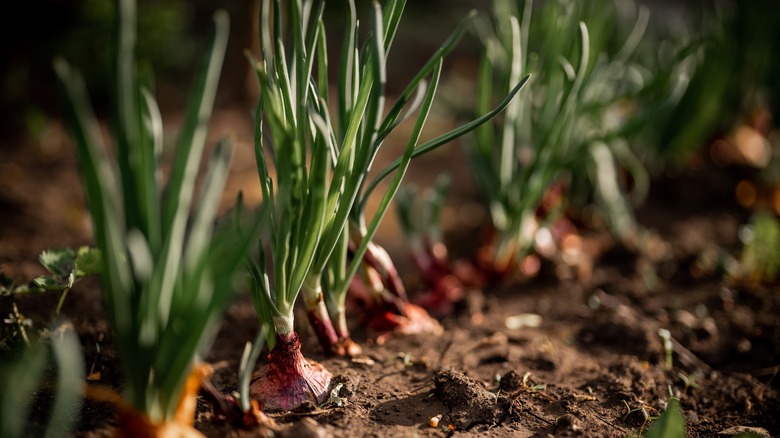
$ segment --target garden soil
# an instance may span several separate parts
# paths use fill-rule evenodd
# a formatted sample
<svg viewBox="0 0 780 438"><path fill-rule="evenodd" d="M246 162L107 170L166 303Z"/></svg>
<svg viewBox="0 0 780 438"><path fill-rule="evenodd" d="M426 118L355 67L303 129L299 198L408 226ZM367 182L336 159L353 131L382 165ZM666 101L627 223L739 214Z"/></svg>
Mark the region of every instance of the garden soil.
<svg viewBox="0 0 780 438"><path fill-rule="evenodd" d="M353 359L324 357L302 316L298 319L304 354L328 367L340 388L328 403L285 413L270 413L273 434L292 437L533 436L625 437L645 432L673 396L679 399L690 437L731 436L743 429L774 436L780 435L780 294L776 287L748 287L727 283L716 267L707 269L703 261L718 250L737 253L739 228L750 214L734 205L733 187L740 177L734 169L719 169L701 158L676 174L659 176L638 215L641 224L656 233L665 257L652 258L610 243L603 233L587 231L582 238L602 248L586 276L564 275L548 261L536 278L469 292L454 314L443 318L444 334L390 337L380 345L373 334L356 328L355 337L364 346L364 354ZM45 138L0 149L0 267L8 277L24 282L42 273L36 259L38 252L53 246L90 244L90 231L73 151L61 126L53 122ZM120 388L122 375L101 301L98 281L88 280L76 285L62 311L72 322L82 341L90 384ZM245 343L252 339L259 323L246 296L231 307L207 360L215 366L214 387L226 394L236 390L238 362ZM455 147L445 160L433 158L411 168L411 179L429 183L432 163L463 177L457 177L446 232L455 256L477 247L480 235L470 207L474 195ZM244 119L239 128L232 127L238 147L224 206L242 187L250 203L258 200L252 154L250 119L239 110L220 110L212 121L217 127ZM117 418L111 405L86 401L75 436L92 437L110 435ZM195 425L208 436L263 436L269 429L243 430L220 422L214 408L201 398ZM46 321L57 301L54 295L44 294L13 298L22 314L37 321ZM414 294L415 277L395 227L388 226L379 240L387 244ZM45 388L33 404L32 431L44 419L48 398ZM668 329L674 342L670 369L659 329ZM0 298L0 314L10 314L11 298ZM526 327L509 324L507 320L530 322Z"/></svg>

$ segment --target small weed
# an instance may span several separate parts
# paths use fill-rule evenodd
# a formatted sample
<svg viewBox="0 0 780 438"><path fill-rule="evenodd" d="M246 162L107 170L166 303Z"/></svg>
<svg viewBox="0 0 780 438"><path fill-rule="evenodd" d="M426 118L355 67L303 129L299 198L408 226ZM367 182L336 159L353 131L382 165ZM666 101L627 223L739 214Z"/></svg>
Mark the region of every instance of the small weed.
<svg viewBox="0 0 780 438"><path fill-rule="evenodd" d="M696 389L700 387L699 383L697 382L698 376L696 375L692 375L690 376L683 373L678 373L678 376L684 385L683 394L685 394L690 387Z"/></svg>
<svg viewBox="0 0 780 438"><path fill-rule="evenodd" d="M29 338L27 334L27 329L33 327L33 321L22 314L20 312L16 303L12 303L12 311L4 320L3 318L4 329L8 334L3 336L3 343L13 343L13 340L21 340L26 345L30 344Z"/></svg>
<svg viewBox="0 0 780 438"><path fill-rule="evenodd" d="M342 383L338 383L331 391L328 400L322 406L329 405L333 405L339 407L343 406L343 399L338 395L343 385Z"/></svg>
<svg viewBox="0 0 780 438"><path fill-rule="evenodd" d="M658 330L658 334L661 338L663 342L664 354L665 359L664 364L664 368L667 370L671 370L673 367L673 347L672 343L671 332L667 329L662 328Z"/></svg>
<svg viewBox="0 0 780 438"><path fill-rule="evenodd" d="M53 325L60 313L69 292L77 281L85 277L100 273L101 256L99 250L84 246L75 250L68 247L59 247L46 250L39 255L39 262L48 271L47 275L40 276L27 283L18 284L12 279L0 273L0 296L12 297L16 295L51 292L59 292L59 298L51 314L49 321L39 322L43 325ZM26 345L30 345L30 337L28 330L41 336L45 331L44 327L36 330L36 322L22 314L14 302L11 312L3 321L3 334L0 341L6 345L13 344L19 341Z"/></svg>
<svg viewBox="0 0 780 438"><path fill-rule="evenodd" d="M397 353L397 358L401 360L402 360L403 363L405 367L409 367L413 365L417 362L411 353L407 352Z"/></svg>
<svg viewBox="0 0 780 438"><path fill-rule="evenodd" d="M775 215L763 212L754 214L748 225L744 226L740 232L740 237L744 245L738 266L732 276L736 280L743 281L749 284L760 284L764 282L772 283L780 270L780 222Z"/></svg>
<svg viewBox="0 0 780 438"><path fill-rule="evenodd" d="M635 408L631 408L627 401L623 400L625 406L627 411L623 418L624 420L630 415L635 412L640 412L643 418L643 422L640 428L638 436L642 436L642 431L649 420L650 421L652 418L650 412L656 410L640 400L639 403L639 407Z"/></svg>

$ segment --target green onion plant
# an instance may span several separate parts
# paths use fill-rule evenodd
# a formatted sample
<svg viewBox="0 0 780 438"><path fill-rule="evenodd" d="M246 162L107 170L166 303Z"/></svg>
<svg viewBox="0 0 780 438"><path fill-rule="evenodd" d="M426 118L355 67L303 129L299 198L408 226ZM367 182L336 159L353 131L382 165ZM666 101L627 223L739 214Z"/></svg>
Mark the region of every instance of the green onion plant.
<svg viewBox="0 0 780 438"><path fill-rule="evenodd" d="M363 263L363 258L412 158L442 145L496 116L525 83L521 81L500 106L470 123L422 144L418 143L436 91L444 57L466 29L469 17L425 64L385 115L386 62L406 1L390 0L382 7L374 1L366 41L360 47L354 1L349 1L346 34L338 67L337 96L331 97L328 69L328 47L323 19L324 1L295 0L288 3L289 24L284 27L282 1L262 2L260 42L261 60L252 59L260 84L260 97L256 113L255 149L269 232L259 246L258 257L250 262L251 272L250 288L256 310L263 325L269 329L270 360L252 378L250 393L266 409L288 410L308 401L325 402L330 374L319 365L304 359L293 323L293 310L297 297L301 293L311 326L327 354L355 353L346 325L344 301L352 279ZM417 111L416 122L403 154L371 181L367 180L373 161L385 139L401 121ZM365 203L381 179L395 172L394 177L382 196L379 209L369 221L364 217ZM285 46L285 31L293 42Z"/></svg>
<svg viewBox="0 0 780 438"><path fill-rule="evenodd" d="M361 176L355 181L359 190L349 215L348 234L348 241L337 247L336 256L331 258L329 281L326 295L331 313L338 324L340 337L344 338L345 324L345 299L348 291L360 283L369 296L369 306L366 310L369 315L371 325L378 330L398 331L403 333L438 332L441 328L422 307L410 303L399 275L391 258L385 250L373 241L377 229L396 193L412 159L458 139L492 119L505 109L528 81L528 75L517 79L501 97L501 102L492 108L486 108L475 118L422 144L418 143L436 92L443 59L453 48L477 16L473 11L456 28L410 82L383 119L375 136L363 136L358 147L367 151L365 160L361 161ZM384 140L401 121L412 114L419 107L417 118L403 154L379 172L375 178L366 180L371 164ZM366 208L369 198L383 180L395 171L394 176L382 195L378 209L370 220L366 218ZM400 18L405 2L389 2L386 10L392 10ZM346 275L338 270L344 258L351 259ZM386 51L393 36L385 31ZM342 70L341 79L357 73ZM353 281L358 271L362 271L361 281ZM425 84L422 79L431 74L430 84ZM355 38L350 36L345 43L354 44ZM409 104L409 99L415 92L417 97ZM352 113L339 114L342 120ZM357 97L353 93L352 99L357 104ZM357 52L357 45L352 45L352 50Z"/></svg>
<svg viewBox="0 0 780 438"><path fill-rule="evenodd" d="M228 36L228 17L224 11L214 15L215 31L190 96L190 100L166 180L162 173L163 122L152 92L139 79L134 51L136 36L136 6L133 0L118 0L114 46L112 149L107 148L90 105L82 77L65 60L57 59L54 65L66 95L97 246L102 255L102 278L105 305L114 333L125 379L118 424L120 434L147 433L167 427L178 427L181 433L197 433L192 427L198 379L209 373L199 361L216 334L222 315L234 297L235 273L242 267L253 236L259 235L260 220L245 228L237 220L216 229L214 224L231 157L231 143L222 139L207 162L207 171L196 194L195 187Z"/></svg>
<svg viewBox="0 0 780 438"><path fill-rule="evenodd" d="M510 105L501 121L478 129L467 149L477 182L487 200L495 236L491 246L481 252L481 266L487 271L500 274L511 270L525 254L559 239L571 226L554 227L570 198L575 198L583 188L588 202L595 200L607 217L611 230L621 239L629 238L636 229L631 202L641 200L647 190L648 178L644 166L628 142L628 138L677 101L686 83L684 72L687 51L676 52L670 69L661 69L656 63L648 67L636 55L647 29L649 10L642 6L636 8L632 27L623 27L624 20L613 2L590 3L564 0L546 2L494 0L492 19L482 21L481 33L486 49L481 63L477 102L477 109L487 108L496 93L503 93L522 73L531 72L534 78L527 94ZM634 189L630 194L622 180L626 173L632 178Z"/></svg>

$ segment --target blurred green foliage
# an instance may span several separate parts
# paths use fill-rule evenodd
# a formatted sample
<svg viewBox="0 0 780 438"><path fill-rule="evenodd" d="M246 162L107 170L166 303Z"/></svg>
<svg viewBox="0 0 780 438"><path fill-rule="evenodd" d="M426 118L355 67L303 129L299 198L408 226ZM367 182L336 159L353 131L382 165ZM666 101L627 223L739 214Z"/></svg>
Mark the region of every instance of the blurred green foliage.
<svg viewBox="0 0 780 438"><path fill-rule="evenodd" d="M780 114L780 28L780 9L775 1L769 0L741 1L729 0L725 1L694 3L684 10L683 18L676 18L666 25L670 27L677 23L679 39L699 39L702 43L698 54L700 64L691 77L690 84L679 105L666 116L665 123L658 126L657 153L662 162L680 162L705 145L709 137L726 131L748 111L758 103L766 104L773 114Z"/></svg>
<svg viewBox="0 0 780 438"><path fill-rule="evenodd" d="M738 279L753 285L764 283L771 283L775 281L780 270L780 220L774 214L760 211L753 215L749 223L742 229L740 236L744 245L737 270L737 272L731 273Z"/></svg>
<svg viewBox="0 0 780 438"><path fill-rule="evenodd" d="M194 12L194 3L182 0L148 1L141 0L139 4L137 53L143 54L142 62L154 66L156 72L164 76L189 71L192 60L195 56L196 44L192 38L194 30L192 21ZM101 37L112 34L116 26L114 2L102 0L83 0L79 5L75 27L71 29L65 37L58 53L80 65L88 83L105 82L105 66L110 65L110 42Z"/></svg>

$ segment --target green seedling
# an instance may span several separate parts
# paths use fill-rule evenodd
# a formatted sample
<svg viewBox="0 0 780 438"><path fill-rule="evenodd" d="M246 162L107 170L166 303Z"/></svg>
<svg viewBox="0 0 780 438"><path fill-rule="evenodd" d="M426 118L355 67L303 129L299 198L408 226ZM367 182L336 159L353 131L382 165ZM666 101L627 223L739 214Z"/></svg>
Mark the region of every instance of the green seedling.
<svg viewBox="0 0 780 438"><path fill-rule="evenodd" d="M46 291L57 291L60 295L56 306L52 313L52 322L59 314L63 304L70 290L79 279L101 273L101 258L100 253L96 248L81 247L76 250L66 247L59 247L42 252L39 258L41 265L47 269L51 275L37 277L32 283L39 288Z"/></svg>
<svg viewBox="0 0 780 438"><path fill-rule="evenodd" d="M402 362L405 367L409 367L413 365L414 365L415 361L411 353L409 352L404 352L402 353L398 353L397 356Z"/></svg>
<svg viewBox="0 0 780 438"><path fill-rule="evenodd" d="M671 370L673 367L673 347L671 333L668 329L659 328L658 333L659 337L661 338L663 343L664 357L664 366L666 370Z"/></svg>
<svg viewBox="0 0 780 438"><path fill-rule="evenodd" d="M678 376L684 385L683 390L683 394L686 394L689 388L693 388L695 389L700 387L700 385L697 381L697 375L690 376L683 373L678 373Z"/></svg>
<svg viewBox="0 0 780 438"><path fill-rule="evenodd" d="M72 287L78 279L100 273L100 254L98 250L84 246L74 250L68 247L59 247L46 250L39 255L39 262L50 274L37 277L29 284L15 286L14 281L0 273L0 296L9 296L15 294L20 294L45 291L57 291L65 293Z"/></svg>
<svg viewBox="0 0 780 438"><path fill-rule="evenodd" d="M52 326L59 315L68 293L79 279L100 273L100 254L97 249L86 247L80 247L77 251L67 247L59 247L43 251L39 256L39 262L49 273L48 275L40 276L28 283L16 286L12 279L0 274L0 296L10 296L53 291L59 293L59 298L53 310L48 324ZM3 341L8 342L16 338L29 346L30 342L27 331L35 326L33 319L24 317L19 311L17 305L13 302L13 310L3 322L10 328L9 337Z"/></svg>

